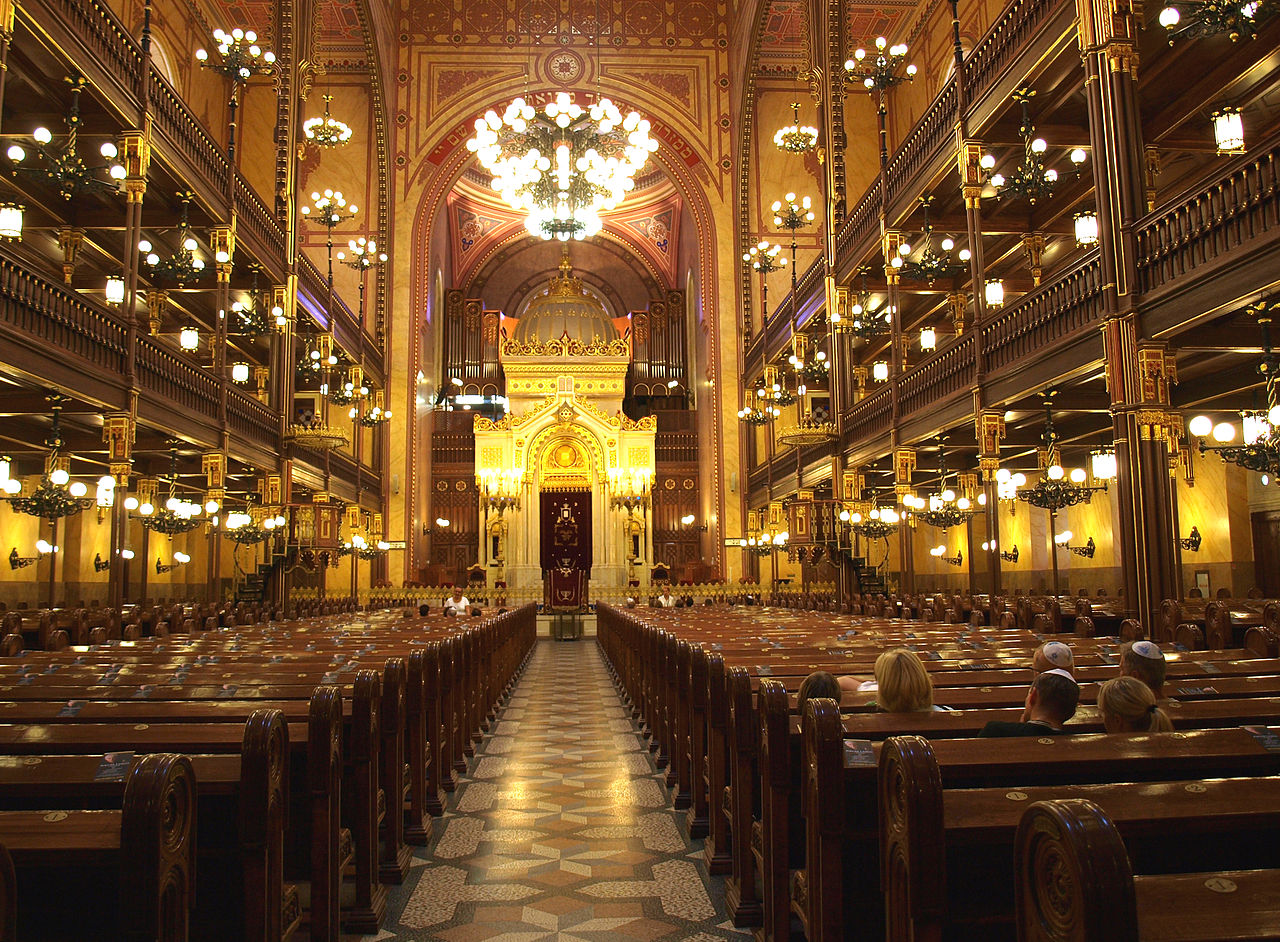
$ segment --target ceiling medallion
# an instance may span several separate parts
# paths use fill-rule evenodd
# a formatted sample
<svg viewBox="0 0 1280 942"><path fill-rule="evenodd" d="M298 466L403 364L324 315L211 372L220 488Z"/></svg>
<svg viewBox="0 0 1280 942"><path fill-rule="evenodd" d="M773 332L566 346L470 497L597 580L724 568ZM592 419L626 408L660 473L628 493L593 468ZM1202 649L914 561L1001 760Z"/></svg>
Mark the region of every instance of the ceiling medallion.
<svg viewBox="0 0 1280 942"><path fill-rule="evenodd" d="M579 56L570 50L562 50L555 53L549 58L547 68L549 78L558 84L567 85L572 83L579 79L583 72L583 63Z"/></svg>

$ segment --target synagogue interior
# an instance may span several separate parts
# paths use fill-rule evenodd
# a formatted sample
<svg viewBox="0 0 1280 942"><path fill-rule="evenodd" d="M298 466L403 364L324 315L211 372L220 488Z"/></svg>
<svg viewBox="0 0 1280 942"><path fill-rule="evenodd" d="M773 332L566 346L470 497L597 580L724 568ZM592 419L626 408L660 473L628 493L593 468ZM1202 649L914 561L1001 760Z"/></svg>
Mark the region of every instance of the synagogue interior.
<svg viewBox="0 0 1280 942"><path fill-rule="evenodd" d="M731 938L1280 939L1280 787L1280 351L1280 2L1276 0L744 0L0 0L0 556L0 888L0 938L250 939ZM49 905L50 878L86 905ZM1162 819L1121 785L1136 781L1158 801Z"/></svg>

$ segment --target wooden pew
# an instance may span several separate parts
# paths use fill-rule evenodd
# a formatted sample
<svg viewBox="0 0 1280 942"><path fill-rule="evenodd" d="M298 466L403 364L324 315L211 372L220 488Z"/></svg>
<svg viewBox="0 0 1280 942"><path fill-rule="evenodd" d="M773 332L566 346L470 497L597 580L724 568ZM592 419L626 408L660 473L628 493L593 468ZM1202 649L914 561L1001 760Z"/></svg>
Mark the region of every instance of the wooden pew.
<svg viewBox="0 0 1280 942"><path fill-rule="evenodd" d="M48 811L0 811L0 841L9 852L17 877L21 938L34 939L50 936L79 919L81 938L100 937L106 921L111 937L134 942L186 942L192 898L192 864L196 817L196 782L190 762L185 756L153 753L132 769L125 784L122 810ZM114 873L111 881L87 880L78 890L87 894L91 886L116 887L118 906L98 911L83 899L71 907L60 893L50 893L50 886L61 886L69 874L81 868L110 868Z"/></svg>
<svg viewBox="0 0 1280 942"><path fill-rule="evenodd" d="M1110 942L1185 942L1274 939L1280 920L1280 870L1255 870L1134 877L1122 838L1107 814L1091 801L1069 800L1037 802L1027 809L1016 835L1015 893L1019 942L1073 942L1082 938Z"/></svg>
<svg viewBox="0 0 1280 942"><path fill-rule="evenodd" d="M880 752L878 783L880 831L879 855L888 942L909 942L913 939L971 937L1012 939L1014 919L1010 848L1027 803L1048 799L1088 799L1104 807L1128 842L1130 855L1142 869L1160 872L1240 868L1268 863L1280 828L1280 778L1211 779L1162 783L1028 786L1018 783L990 788L943 788L940 770L928 741L914 735L889 739ZM839 927L827 925L810 934L810 942L838 937Z"/></svg>

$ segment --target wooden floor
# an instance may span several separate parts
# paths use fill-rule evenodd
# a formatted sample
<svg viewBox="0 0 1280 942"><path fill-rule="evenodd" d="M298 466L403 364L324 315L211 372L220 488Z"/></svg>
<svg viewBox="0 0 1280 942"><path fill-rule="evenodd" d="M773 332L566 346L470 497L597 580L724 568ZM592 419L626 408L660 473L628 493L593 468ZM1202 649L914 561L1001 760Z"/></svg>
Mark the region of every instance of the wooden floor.
<svg viewBox="0 0 1280 942"><path fill-rule="evenodd" d="M420 852L404 885L393 890L383 931L363 939L531 942L543 940L669 939L706 941L746 937L727 923L723 908L723 879L709 877L702 862L701 842L686 842L646 747L617 694L594 641L556 642L541 640L511 699L472 760L442 819L436 821L436 841Z"/></svg>

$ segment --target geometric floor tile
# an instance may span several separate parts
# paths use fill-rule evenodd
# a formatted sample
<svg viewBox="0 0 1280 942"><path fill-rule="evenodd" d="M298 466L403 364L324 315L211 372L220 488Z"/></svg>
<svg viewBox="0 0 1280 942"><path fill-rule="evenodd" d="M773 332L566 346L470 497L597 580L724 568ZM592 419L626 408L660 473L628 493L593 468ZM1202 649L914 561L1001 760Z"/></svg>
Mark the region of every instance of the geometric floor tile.
<svg viewBox="0 0 1280 942"><path fill-rule="evenodd" d="M700 842L687 843L648 750L616 693L595 643L541 641L510 699L449 799L446 815L435 822L435 841L417 852L403 886L391 887L384 927L377 935L343 937L350 942L409 942L414 939L453 942L603 942L614 939L707 942L747 937L727 923L723 905L723 879L706 874Z"/></svg>

